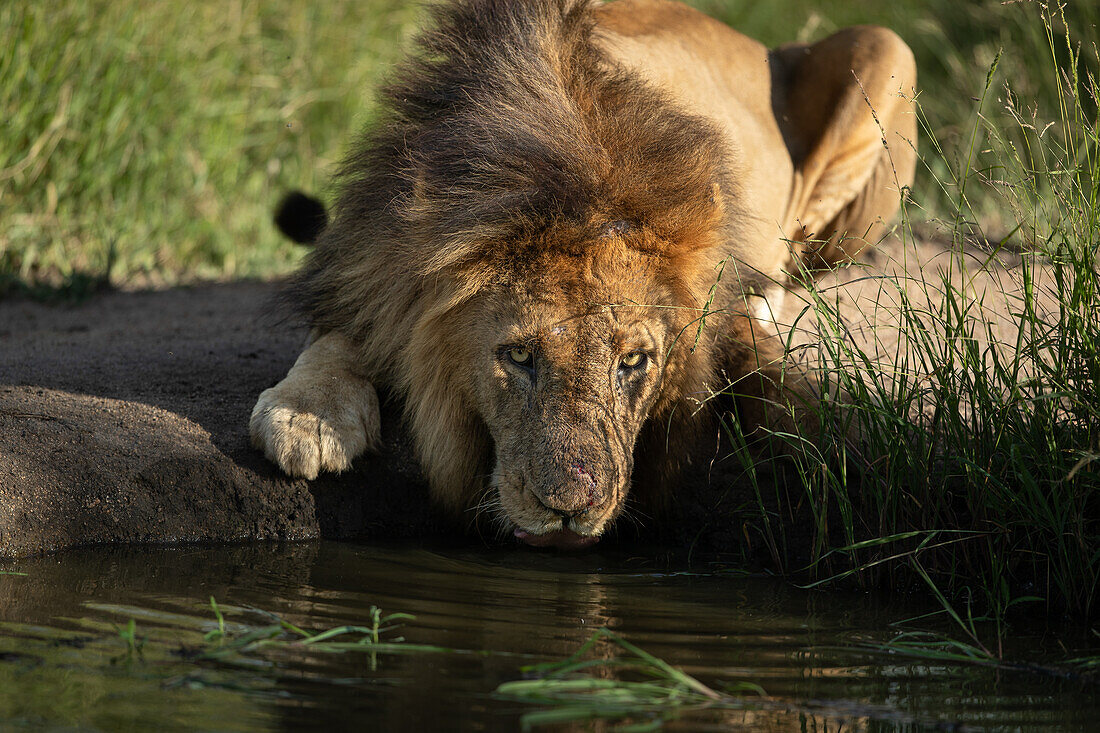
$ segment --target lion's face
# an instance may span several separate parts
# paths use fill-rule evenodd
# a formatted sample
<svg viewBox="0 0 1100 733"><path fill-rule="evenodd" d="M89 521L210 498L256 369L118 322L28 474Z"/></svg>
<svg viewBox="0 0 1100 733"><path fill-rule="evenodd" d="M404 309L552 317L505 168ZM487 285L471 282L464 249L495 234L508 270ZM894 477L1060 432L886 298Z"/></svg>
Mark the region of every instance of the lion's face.
<svg viewBox="0 0 1100 733"><path fill-rule="evenodd" d="M485 301L478 338L480 363L474 372L485 376L475 387L479 410L494 441L495 461L490 485L503 518L520 538L537 545L580 546L590 544L623 509L630 486L635 442L661 391L669 351L680 327L670 291L661 284L650 258L618 250L616 257L541 264L538 271L546 274L518 288L502 288Z"/></svg>

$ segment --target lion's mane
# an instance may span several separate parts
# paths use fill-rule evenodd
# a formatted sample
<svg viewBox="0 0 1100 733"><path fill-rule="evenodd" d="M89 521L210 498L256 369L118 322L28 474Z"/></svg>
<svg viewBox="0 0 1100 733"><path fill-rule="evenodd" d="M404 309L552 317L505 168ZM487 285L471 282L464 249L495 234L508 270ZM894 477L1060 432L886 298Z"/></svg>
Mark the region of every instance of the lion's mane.
<svg viewBox="0 0 1100 733"><path fill-rule="evenodd" d="M636 76L614 65L600 49L593 19L598 7L586 0L462 0L433 7L431 29L421 36L409 61L397 69L381 94L381 116L356 143L338 173L332 222L320 237L295 285L303 312L317 332L339 331L361 347L359 357L368 377L400 393L422 462L439 498L457 507L469 504L489 470L493 450L484 425L467 398L473 375L451 357L469 348L462 336L471 313L462 307L484 287L522 279L534 253L560 252L565 258L598 238L609 221L628 223L634 233L628 245L659 257L683 307L695 311L733 297L722 282L715 293L716 269L739 218L726 143L708 121L691 115ZM675 421L669 417L703 388L720 364L721 339L700 339L693 333L669 364L659 403L651 414L648 447L664 446Z"/></svg>

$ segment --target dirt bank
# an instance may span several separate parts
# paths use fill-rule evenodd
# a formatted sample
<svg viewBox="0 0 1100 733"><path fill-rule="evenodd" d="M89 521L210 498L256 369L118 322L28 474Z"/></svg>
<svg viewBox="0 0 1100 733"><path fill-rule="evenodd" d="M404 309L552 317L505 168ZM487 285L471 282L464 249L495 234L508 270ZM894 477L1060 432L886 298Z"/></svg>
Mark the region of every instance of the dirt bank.
<svg viewBox="0 0 1100 733"><path fill-rule="evenodd" d="M237 283L154 292L105 294L77 306L50 306L22 301L0 303L0 556L24 555L91 543L374 536L385 537L412 536L432 529L423 484L405 449L399 425L388 424L386 448L380 456L362 459L352 473L311 482L285 479L247 444L247 419L256 394L282 377L304 341L304 331L274 324L269 316L275 289L269 284Z"/></svg>

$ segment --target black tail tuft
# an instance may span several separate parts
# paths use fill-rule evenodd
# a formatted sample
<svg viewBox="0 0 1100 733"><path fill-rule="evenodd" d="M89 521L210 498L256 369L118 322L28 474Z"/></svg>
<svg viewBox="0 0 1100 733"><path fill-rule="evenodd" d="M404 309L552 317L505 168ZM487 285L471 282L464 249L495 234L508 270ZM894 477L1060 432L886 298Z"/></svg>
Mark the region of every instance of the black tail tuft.
<svg viewBox="0 0 1100 733"><path fill-rule="evenodd" d="M310 244L316 241L328 224L328 216L324 205L318 200L298 191L293 191L286 195L275 210L274 220L279 229L289 238L300 244Z"/></svg>

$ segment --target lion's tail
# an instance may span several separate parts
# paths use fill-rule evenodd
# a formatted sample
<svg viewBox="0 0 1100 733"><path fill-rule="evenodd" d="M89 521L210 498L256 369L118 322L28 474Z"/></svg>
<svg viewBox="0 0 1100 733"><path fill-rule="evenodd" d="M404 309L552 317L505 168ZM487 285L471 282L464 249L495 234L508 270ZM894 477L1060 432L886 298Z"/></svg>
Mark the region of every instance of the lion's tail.
<svg viewBox="0 0 1100 733"><path fill-rule="evenodd" d="M280 231L293 241L302 244L313 244L328 225L328 215L324 205L321 201L298 191L292 191L281 200L275 211L274 220Z"/></svg>

